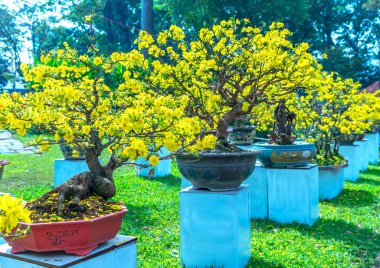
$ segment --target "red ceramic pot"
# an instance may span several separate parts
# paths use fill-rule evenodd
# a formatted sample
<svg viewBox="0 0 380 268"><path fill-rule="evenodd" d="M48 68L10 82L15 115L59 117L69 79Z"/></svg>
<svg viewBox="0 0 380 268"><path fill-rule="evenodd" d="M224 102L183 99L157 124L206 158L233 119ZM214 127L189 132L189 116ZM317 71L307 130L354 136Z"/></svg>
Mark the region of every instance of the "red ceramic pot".
<svg viewBox="0 0 380 268"><path fill-rule="evenodd" d="M45 252L62 250L69 254L73 254L83 256L88 254L100 244L114 238L120 229L121 224L123 217L127 211L127 210L123 203L122 210L114 213L89 220L85 220L45 223L33 223L31 224L21 223L22 228L26 228L29 224L30 228L29 234L22 238L13 240L5 237L5 239L12 248L11 253L18 253L28 250L36 252Z"/></svg>
<svg viewBox="0 0 380 268"><path fill-rule="evenodd" d="M5 165L10 164L10 162L6 160L0 160L0 179L2 178L4 171Z"/></svg>

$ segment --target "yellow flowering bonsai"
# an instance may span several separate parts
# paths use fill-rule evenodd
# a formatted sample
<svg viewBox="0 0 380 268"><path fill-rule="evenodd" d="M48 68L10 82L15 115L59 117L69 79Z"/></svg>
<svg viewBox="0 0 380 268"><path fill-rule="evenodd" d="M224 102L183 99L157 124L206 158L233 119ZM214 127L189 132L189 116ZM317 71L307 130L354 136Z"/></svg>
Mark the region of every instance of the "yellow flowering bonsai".
<svg viewBox="0 0 380 268"><path fill-rule="evenodd" d="M223 148L229 147L226 141L228 127L233 121L242 116L251 114L255 107L261 104L264 108L274 105L283 99L288 97L300 88L308 89L313 83L321 67L308 51L308 44L304 43L293 45L289 40L290 32L280 23L273 23L266 32L261 29L249 26L249 20L230 19L216 24L210 28L201 29L196 40L189 42L185 41L185 36L181 29L172 25L169 30L159 33L156 39L145 32L141 32L136 42L139 49L146 50L151 60L149 74L141 77L152 90L176 96L186 96L188 100L186 109L188 114L206 121L211 129L215 129L219 145Z"/></svg>
<svg viewBox="0 0 380 268"><path fill-rule="evenodd" d="M314 142L317 149L316 160L319 166L323 166L341 164L345 162L344 157L339 154L339 140L341 136L356 133L360 133L369 128L371 124L368 120L374 113L374 107L366 104L366 100L369 96L359 91L361 85L351 79L344 79L333 73L330 74L324 73L320 80L309 94L303 95L298 98L289 99L290 108L298 113L296 124L296 128L303 138L310 142Z"/></svg>
<svg viewBox="0 0 380 268"><path fill-rule="evenodd" d="M158 152L163 145L172 152L185 148L195 151L213 147L216 139L211 136L198 137L206 125L199 118L186 116L185 111L190 98L185 95L164 95L150 89L137 79L141 73L147 72L148 60L139 52L135 50L128 53L114 53L108 57L99 54L96 47L91 43L88 54L80 55L65 43L65 48L47 53L41 57L41 62L35 66L21 65L26 81L30 82L35 91L24 96L16 93L0 95L0 125L2 129L9 128L23 136L32 127L41 130L44 134L34 139L32 145L38 145L41 151L49 150L50 145L63 142L73 147L76 151L83 149L86 153L86 161L90 171L76 175L49 193L58 193L58 211L61 212L65 203L69 199L75 204L92 194L96 194L106 198L114 196L116 191L113 179L113 171L124 164L133 164L139 156L148 159L153 166L159 162ZM99 161L99 157L107 149L110 154L109 160L102 165Z"/></svg>

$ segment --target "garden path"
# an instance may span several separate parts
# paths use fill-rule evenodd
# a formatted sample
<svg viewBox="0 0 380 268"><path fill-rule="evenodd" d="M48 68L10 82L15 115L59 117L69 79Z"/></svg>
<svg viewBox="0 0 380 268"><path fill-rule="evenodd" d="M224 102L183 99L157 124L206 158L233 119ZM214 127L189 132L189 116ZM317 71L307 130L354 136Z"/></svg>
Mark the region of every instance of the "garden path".
<svg viewBox="0 0 380 268"><path fill-rule="evenodd" d="M0 154L20 153L21 154L30 154L38 152L37 148L31 147L24 147L23 143L16 139L14 139L9 131L5 131L0 133Z"/></svg>

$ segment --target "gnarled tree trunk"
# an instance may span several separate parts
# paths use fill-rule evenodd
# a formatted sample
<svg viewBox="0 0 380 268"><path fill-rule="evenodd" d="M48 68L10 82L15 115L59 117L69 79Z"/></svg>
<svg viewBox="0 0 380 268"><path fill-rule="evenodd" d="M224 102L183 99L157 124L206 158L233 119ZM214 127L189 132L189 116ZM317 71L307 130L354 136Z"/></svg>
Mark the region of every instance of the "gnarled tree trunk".
<svg viewBox="0 0 380 268"><path fill-rule="evenodd" d="M103 167L99 161L99 155L93 151L87 151L86 161L90 171L88 172L83 172L74 176L65 182L44 195L42 199L54 193L58 193L58 211L61 212L65 202L70 201L72 208L79 207L79 202L84 199L85 199L94 194L104 197L106 199L112 197L116 194L116 190L112 176L113 172L117 167L117 163L111 158L109 163ZM80 209L86 209L85 207Z"/></svg>

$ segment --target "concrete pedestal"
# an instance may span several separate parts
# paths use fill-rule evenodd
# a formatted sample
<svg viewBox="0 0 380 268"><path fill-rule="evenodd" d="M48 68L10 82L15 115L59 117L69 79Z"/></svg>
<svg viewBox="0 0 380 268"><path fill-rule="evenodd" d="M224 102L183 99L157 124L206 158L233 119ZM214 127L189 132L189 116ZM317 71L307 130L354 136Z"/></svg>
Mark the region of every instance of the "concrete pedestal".
<svg viewBox="0 0 380 268"><path fill-rule="evenodd" d="M192 186L192 183L182 176L181 179L181 189L182 189Z"/></svg>
<svg viewBox="0 0 380 268"><path fill-rule="evenodd" d="M7 244L0 245L0 268L38 268L43 267L58 268L62 267L83 268L102 268L106 267L129 268L137 268L137 253L136 238L128 236L117 235L117 237L102 244L87 256L66 255L62 251L42 253L29 252L14 254L11 253L11 247Z"/></svg>
<svg viewBox="0 0 380 268"><path fill-rule="evenodd" d="M248 263L250 256L250 229L249 206L249 186L243 185L235 191L213 192L205 190L195 190L190 187L183 189L180 193L180 224L181 246L181 258L184 266L188 268L203 267L218 267L239 268L243 267Z"/></svg>
<svg viewBox="0 0 380 268"><path fill-rule="evenodd" d="M268 184L268 218L281 223L286 223L297 222L309 225L311 226L318 218L318 169L316 165L309 165L304 167L290 168L278 169L280 168L267 168Z"/></svg>
<svg viewBox="0 0 380 268"><path fill-rule="evenodd" d="M339 147L339 151L348 161L348 165L349 166L344 169L344 179L348 181L356 181L360 176L360 159L359 161L360 155L360 147L357 145L342 145Z"/></svg>
<svg viewBox="0 0 380 268"><path fill-rule="evenodd" d="M372 164L377 165L379 161L379 134L377 133L368 133L367 135L366 133L366 138L368 141L368 149L367 147L368 159L369 163Z"/></svg>
<svg viewBox="0 0 380 268"><path fill-rule="evenodd" d="M267 170L269 170L260 164L257 164L253 172L248 179L242 183L246 184L250 186L250 219L264 219L268 217L268 185Z"/></svg>
<svg viewBox="0 0 380 268"><path fill-rule="evenodd" d="M157 177L161 177L166 176L171 174L171 168L172 162L171 158L166 160L160 160L158 164L156 166L152 166L145 168L144 168L137 166L136 169L136 175L140 176L156 178ZM147 164L149 165L149 161L144 158L139 157L137 160L137 163L142 165ZM160 156L165 156L170 154L170 153L166 148L162 148L159 153Z"/></svg>
<svg viewBox="0 0 380 268"><path fill-rule="evenodd" d="M319 199L324 200L329 200L334 198L340 194L344 187L344 169L348 167L342 168L333 168L319 167L318 173Z"/></svg>
<svg viewBox="0 0 380 268"><path fill-rule="evenodd" d="M56 159L54 162L54 187L55 187L65 182L72 177L82 172L89 171L87 164L85 160L72 160L60 159Z"/></svg>
<svg viewBox="0 0 380 268"><path fill-rule="evenodd" d="M369 158L368 157L368 149L369 151L368 144L368 140L366 139L362 139L364 140L356 141L355 140L354 144L359 146L359 158L358 156L359 162L359 171L364 171L368 169Z"/></svg>

